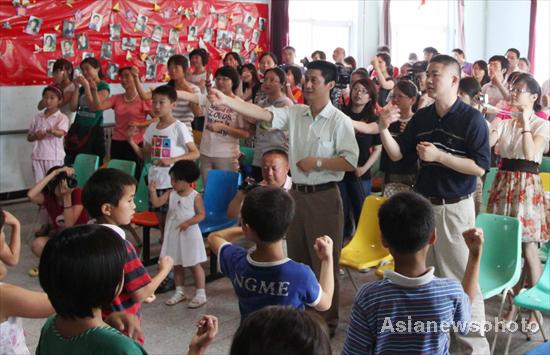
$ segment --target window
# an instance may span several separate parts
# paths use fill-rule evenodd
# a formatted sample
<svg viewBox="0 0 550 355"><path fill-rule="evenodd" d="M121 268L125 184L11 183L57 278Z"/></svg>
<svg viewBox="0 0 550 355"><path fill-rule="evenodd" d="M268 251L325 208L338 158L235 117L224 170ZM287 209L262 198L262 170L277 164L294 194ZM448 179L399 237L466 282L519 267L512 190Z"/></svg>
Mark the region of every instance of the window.
<svg viewBox="0 0 550 355"><path fill-rule="evenodd" d="M550 52L549 48L550 38L550 1L539 1L537 4L536 33L535 66L535 71L534 75L541 86L546 80L550 78L550 69L549 64Z"/></svg>
<svg viewBox="0 0 550 355"><path fill-rule="evenodd" d="M343 47L346 51L346 55L352 55L355 51L352 35L356 22L358 7L358 1L309 1L291 0L289 3L289 31L290 45L296 48L296 54L299 59L310 56L313 51L318 50L324 51L327 55L327 60L332 60L332 52L337 47Z"/></svg>
<svg viewBox="0 0 550 355"><path fill-rule="evenodd" d="M451 50L448 48L450 27L449 24L449 5L448 1L428 1L420 7L420 1L392 1L390 4L390 11L392 38L392 63L395 65L400 65L407 62L410 53L416 53L419 60L423 60L423 48L431 46L436 48L441 53L447 53Z"/></svg>

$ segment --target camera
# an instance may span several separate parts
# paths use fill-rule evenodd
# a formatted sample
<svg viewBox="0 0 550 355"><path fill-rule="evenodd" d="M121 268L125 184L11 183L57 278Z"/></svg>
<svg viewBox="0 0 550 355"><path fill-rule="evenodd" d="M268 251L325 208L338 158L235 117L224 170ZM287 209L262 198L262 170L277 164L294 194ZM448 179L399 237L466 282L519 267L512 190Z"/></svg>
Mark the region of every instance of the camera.
<svg viewBox="0 0 550 355"><path fill-rule="evenodd" d="M54 186L56 186L62 182L64 180L66 181L68 188L72 188L70 189L76 188L78 183L76 177L74 176L70 176L64 171L63 171L58 174L54 180Z"/></svg>
<svg viewBox="0 0 550 355"><path fill-rule="evenodd" d="M261 185L254 180L256 179L250 178L246 179L245 179L239 187L238 190L240 190L246 193L247 193L260 186Z"/></svg>
<svg viewBox="0 0 550 355"><path fill-rule="evenodd" d="M310 61L309 60L307 57L304 57L304 58L300 60L300 63L305 67L307 67L307 63L308 65Z"/></svg>
<svg viewBox="0 0 550 355"><path fill-rule="evenodd" d="M350 84L352 69L345 66L339 63L336 63L337 72L337 76L335 88L344 89Z"/></svg>

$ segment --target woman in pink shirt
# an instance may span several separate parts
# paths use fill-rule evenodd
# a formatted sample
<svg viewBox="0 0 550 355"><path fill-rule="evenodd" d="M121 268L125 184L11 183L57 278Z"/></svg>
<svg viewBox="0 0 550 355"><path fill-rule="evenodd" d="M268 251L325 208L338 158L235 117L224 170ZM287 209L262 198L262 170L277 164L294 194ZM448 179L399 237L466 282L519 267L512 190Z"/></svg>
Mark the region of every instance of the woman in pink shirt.
<svg viewBox="0 0 550 355"><path fill-rule="evenodd" d="M121 84L126 93L114 95L101 102L96 90L91 90L94 100L94 109L99 110L113 109L115 114L115 129L112 138L110 155L111 159L119 159L132 161L136 162L136 178L140 178L142 161L135 153L128 140L132 140L136 143L141 146L143 142L143 136L145 128L153 121L147 121L146 118L151 109L151 100L142 100L139 96L133 80L130 67L124 67L119 70L119 76L121 80Z"/></svg>

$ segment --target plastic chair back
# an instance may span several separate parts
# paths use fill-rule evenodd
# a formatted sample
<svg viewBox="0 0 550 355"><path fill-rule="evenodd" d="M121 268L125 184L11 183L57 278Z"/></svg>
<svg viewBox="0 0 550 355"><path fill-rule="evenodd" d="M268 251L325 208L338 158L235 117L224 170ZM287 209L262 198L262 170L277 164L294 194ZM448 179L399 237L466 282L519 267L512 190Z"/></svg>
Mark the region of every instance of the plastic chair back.
<svg viewBox="0 0 550 355"><path fill-rule="evenodd" d="M108 168L112 168L120 170L128 174L129 175L133 176L135 175L136 163L133 161L115 159L111 159L113 160L110 160L107 166Z"/></svg>
<svg viewBox="0 0 550 355"><path fill-rule="evenodd" d="M546 193L550 192L550 172L546 173L541 173L539 174L540 176L543 188L543 189Z"/></svg>
<svg viewBox="0 0 550 355"><path fill-rule="evenodd" d="M392 260L391 255L387 249L383 247L381 240L381 234L378 221L378 211L385 199L381 197L371 195L366 198L363 205L356 232L350 243L342 249L340 260L340 265L360 270L364 270L377 265L384 260Z"/></svg>
<svg viewBox="0 0 550 355"><path fill-rule="evenodd" d="M540 167L540 172L546 173L550 173L550 157L543 157Z"/></svg>
<svg viewBox="0 0 550 355"><path fill-rule="evenodd" d="M145 182L145 177L147 176L150 164L146 164L143 168L141 174L136 191L135 198L134 196L134 201L136 205L136 212L142 212L148 210L149 196L149 192L148 187Z"/></svg>
<svg viewBox="0 0 550 355"><path fill-rule="evenodd" d="M77 186L81 188L84 186L87 181L99 167L99 156L95 155L81 153L76 156L73 166L77 180L78 184Z"/></svg>
<svg viewBox="0 0 550 355"><path fill-rule="evenodd" d="M486 175L482 191L482 200L480 210L481 212L485 212L487 209L489 197L490 192L496 175L498 169L496 168L491 168L489 172Z"/></svg>
<svg viewBox="0 0 550 355"><path fill-rule="evenodd" d="M521 245L522 229L519 220L516 218L492 214L481 213L476 217L476 226L483 229L484 233L484 242L481 260L479 282L483 298L487 299L501 293L504 289L513 287L519 280L521 272Z"/></svg>
<svg viewBox="0 0 550 355"><path fill-rule="evenodd" d="M547 313L550 313L550 263L546 262L543 272L537 283L531 288L514 297L514 303L522 308L526 308L532 310L536 310Z"/></svg>
<svg viewBox="0 0 550 355"><path fill-rule="evenodd" d="M237 192L239 181L239 174L235 172L219 170L210 170L208 173L208 179L204 191L204 202L207 219L209 215L226 215L228 206L231 201Z"/></svg>

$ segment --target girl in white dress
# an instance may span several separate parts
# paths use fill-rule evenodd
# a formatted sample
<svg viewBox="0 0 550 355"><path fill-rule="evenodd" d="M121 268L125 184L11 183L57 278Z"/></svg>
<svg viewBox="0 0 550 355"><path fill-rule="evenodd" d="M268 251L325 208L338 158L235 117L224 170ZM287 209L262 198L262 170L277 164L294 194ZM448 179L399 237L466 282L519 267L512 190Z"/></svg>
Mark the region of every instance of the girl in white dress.
<svg viewBox="0 0 550 355"><path fill-rule="evenodd" d="M192 184L200 177L200 170L194 162L189 160L180 160L173 165L169 172L173 189L166 192L158 198L156 194L156 187L153 181L149 184L151 202L153 206L161 206L168 201L169 205L164 232L164 239L161 251L161 257L167 255L172 257L174 261L174 274L176 289L172 297L166 301L166 305L174 305L187 299L184 290L185 268L191 268L196 287L196 294L188 304L188 308L197 308L202 306L207 302L205 290L205 274L201 264L207 260L202 234L198 225L205 217L204 205L201 195L193 189Z"/></svg>

